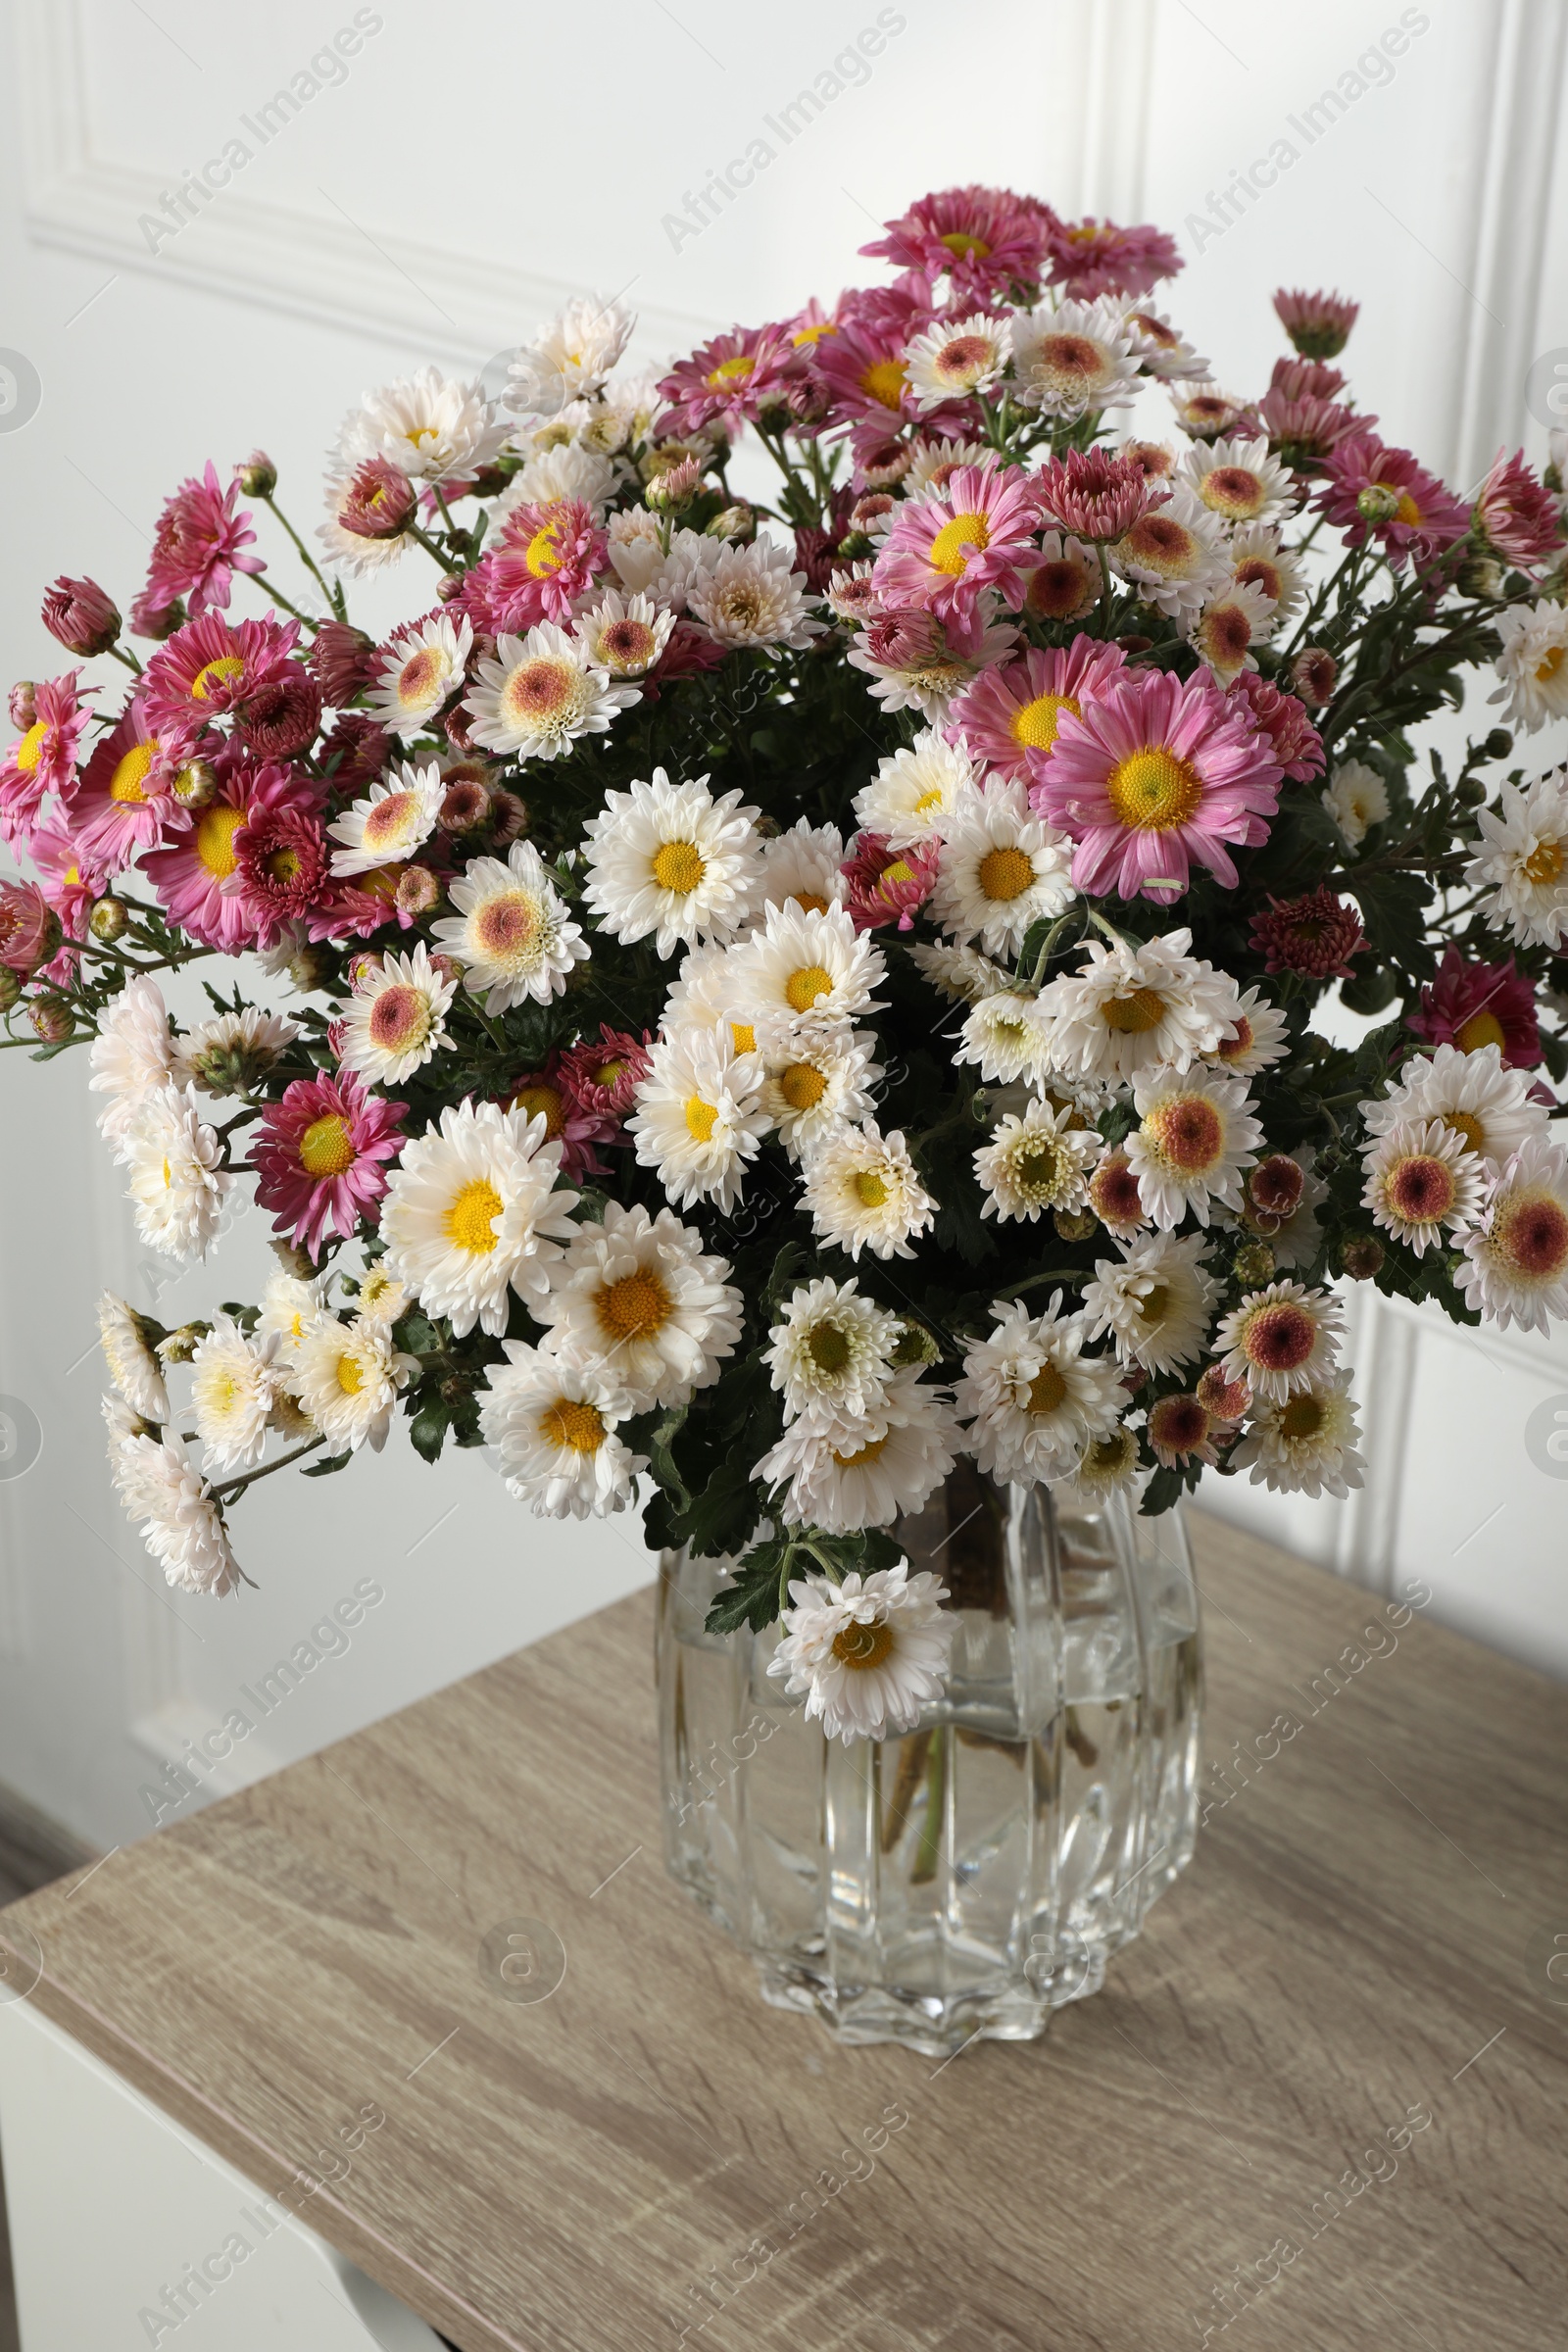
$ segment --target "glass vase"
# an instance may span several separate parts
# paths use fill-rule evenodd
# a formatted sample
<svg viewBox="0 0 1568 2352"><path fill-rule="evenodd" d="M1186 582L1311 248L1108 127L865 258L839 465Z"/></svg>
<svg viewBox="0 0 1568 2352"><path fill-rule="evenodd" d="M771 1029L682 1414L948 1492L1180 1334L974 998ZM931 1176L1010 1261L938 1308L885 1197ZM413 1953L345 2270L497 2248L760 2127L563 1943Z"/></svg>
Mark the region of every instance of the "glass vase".
<svg viewBox="0 0 1568 2352"><path fill-rule="evenodd" d="M962 1462L923 1510L896 1524L911 1571L938 1571L959 1619L948 1690L907 1735L877 1741L831 1740L767 1671L781 1629L712 1636L704 1618L727 1572L723 1562L667 1552L662 1560L657 1644L666 1861L672 1874L757 1965L769 2002L815 2013L844 2042L894 2040L942 2055L975 2035L1027 2039L1042 2033L1053 2009L1099 1989L1109 1955L1137 1933L1150 1904L1189 1861L1195 1840L1201 1674L1198 1600L1181 1512L1145 1520L1125 1494L1086 1506L1040 1488L1002 1487Z"/></svg>

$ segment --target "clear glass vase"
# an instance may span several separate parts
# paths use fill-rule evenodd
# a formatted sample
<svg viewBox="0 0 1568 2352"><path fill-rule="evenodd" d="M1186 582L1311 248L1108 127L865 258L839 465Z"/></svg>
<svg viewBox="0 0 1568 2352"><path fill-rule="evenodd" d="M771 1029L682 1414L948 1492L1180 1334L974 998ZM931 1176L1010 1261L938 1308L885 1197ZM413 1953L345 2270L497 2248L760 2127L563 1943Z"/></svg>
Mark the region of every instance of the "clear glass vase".
<svg viewBox="0 0 1568 2352"><path fill-rule="evenodd" d="M1109 1955L1137 1933L1150 1904L1191 1858L1196 1829L1201 1674L1198 1600L1181 1512L1144 1520L1124 1494L1093 1507L1061 1501L1043 1488L1001 1487L963 1462L922 1511L895 1529L912 1569L940 1572L959 1620L948 1691L908 1735L880 1741L830 1740L766 1670L780 1633L710 1635L704 1623L724 1564L673 1552L662 1555L657 1642L666 1858L671 1873L758 1965L768 2001L816 2013L844 2041L896 2040L942 2055L975 2035L1033 2038L1055 2007L1099 1989Z"/></svg>

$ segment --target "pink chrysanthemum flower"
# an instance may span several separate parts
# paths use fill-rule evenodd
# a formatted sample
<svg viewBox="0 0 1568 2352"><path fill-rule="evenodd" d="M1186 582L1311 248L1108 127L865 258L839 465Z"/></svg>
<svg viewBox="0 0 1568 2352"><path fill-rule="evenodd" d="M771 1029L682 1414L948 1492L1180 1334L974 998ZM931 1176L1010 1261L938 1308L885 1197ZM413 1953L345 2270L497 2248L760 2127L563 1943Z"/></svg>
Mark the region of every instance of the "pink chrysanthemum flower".
<svg viewBox="0 0 1568 2352"><path fill-rule="evenodd" d="M886 436L901 420L912 419L919 414L905 363L906 331L901 325L881 329L864 320L843 326L832 338L815 347L812 369L827 398L827 422L874 425L880 435Z"/></svg>
<svg viewBox="0 0 1568 2352"><path fill-rule="evenodd" d="M1035 491L1043 515L1092 545L1118 542L1151 506L1159 504L1169 494L1149 480L1144 467L1133 455L1097 448L1084 452L1072 450L1045 465L1035 478Z"/></svg>
<svg viewBox="0 0 1568 2352"><path fill-rule="evenodd" d="M606 1140L620 1141L619 1124L635 1105L638 1087L652 1068L646 1033L641 1039L602 1024L598 1041L582 1041L562 1055L559 1068L564 1085L584 1107L605 1123Z"/></svg>
<svg viewBox="0 0 1568 2352"><path fill-rule="evenodd" d="M562 1171L570 1179L610 1174L609 1166L599 1155L595 1146L610 1139L605 1118L588 1106L567 1083L560 1054L552 1054L543 1069L522 1076L503 1101L504 1109L522 1111L529 1119L542 1116L546 1123L545 1141L562 1145Z"/></svg>
<svg viewBox="0 0 1568 2352"><path fill-rule="evenodd" d="M882 836L867 831L858 836L841 869L848 881L847 907L856 930L862 933L894 922L902 933L912 930L914 915L930 897L939 876L940 845L911 845L896 849Z"/></svg>
<svg viewBox="0 0 1568 2352"><path fill-rule="evenodd" d="M198 737L178 735L161 738L148 727L139 703L132 700L112 731L98 743L83 769L72 807L74 828L84 855L108 874L122 870L144 851L161 846L169 832L188 830L191 812L172 797L171 788L177 773L196 754Z"/></svg>
<svg viewBox="0 0 1568 2352"><path fill-rule="evenodd" d="M61 920L36 884L29 881L16 884L0 877L0 964L25 979L35 973L55 952L61 942Z"/></svg>
<svg viewBox="0 0 1568 2352"><path fill-rule="evenodd" d="M76 781L76 758L90 713L77 689L78 670L39 683L32 692L33 718L0 762L0 839L25 842L35 825L43 800L51 791L69 800Z"/></svg>
<svg viewBox="0 0 1568 2352"><path fill-rule="evenodd" d="M1260 401L1258 415L1273 451L1282 462L1299 473L1320 470L1341 444L1356 434L1370 431L1378 418L1322 397L1308 394L1294 396L1275 386Z"/></svg>
<svg viewBox="0 0 1568 2352"><path fill-rule="evenodd" d="M1466 534L1471 511L1407 451L1389 447L1370 432L1357 433L1335 448L1326 461L1327 480L1316 501L1325 516L1344 532L1348 545L1358 546L1375 537L1392 567L1398 570L1412 553L1418 564L1426 564Z"/></svg>
<svg viewBox="0 0 1568 2352"><path fill-rule="evenodd" d="M1353 977L1348 958L1366 945L1358 912L1324 886L1285 903L1271 896L1268 909L1252 918L1250 944L1264 956L1268 973L1291 971L1317 978Z"/></svg>
<svg viewBox="0 0 1568 2352"><path fill-rule="evenodd" d="M103 588L90 578L74 578L62 574L45 593L40 616L52 635L71 653L84 660L104 653L116 643L121 629L121 615Z"/></svg>
<svg viewBox="0 0 1568 2352"><path fill-rule="evenodd" d="M1023 604L1040 513L1032 488L1019 471L957 466L941 496L903 505L876 560L873 575L879 590L890 601L924 603L935 614L970 615L981 590L995 587L1015 610Z"/></svg>
<svg viewBox="0 0 1568 2352"><path fill-rule="evenodd" d="M1270 391L1279 391L1288 401L1312 398L1335 401L1344 389L1348 380L1342 371L1319 361L1299 357L1281 358L1275 361L1270 379Z"/></svg>
<svg viewBox="0 0 1568 2352"><path fill-rule="evenodd" d="M1308 292L1282 288L1274 294L1274 308L1296 351L1306 358L1319 361L1331 360L1344 349L1359 314L1359 304L1325 291Z"/></svg>
<svg viewBox="0 0 1568 2352"><path fill-rule="evenodd" d="M988 669L953 703L947 732L951 740L961 740L970 756L1009 779L1040 778L1050 760L1062 717L1081 715L1084 705L1105 691L1126 669L1125 656L1117 645L1079 635L1066 650L1030 649L1017 661Z"/></svg>
<svg viewBox="0 0 1568 2352"><path fill-rule="evenodd" d="M1507 459L1500 452L1477 496L1474 519L1494 554L1525 569L1539 565L1560 549L1565 535L1560 500L1549 492L1526 463L1522 451Z"/></svg>
<svg viewBox="0 0 1568 2352"><path fill-rule="evenodd" d="M402 469L385 457L373 456L361 461L340 497L336 516L343 529L367 540L389 540L399 537L416 514L418 498L414 485Z"/></svg>
<svg viewBox="0 0 1568 2352"><path fill-rule="evenodd" d="M298 622L244 618L231 626L219 613L210 613L181 627L148 664L142 689L148 722L155 730L209 720L238 710L263 683L289 675L299 632Z"/></svg>
<svg viewBox="0 0 1568 2352"><path fill-rule="evenodd" d="M229 605L234 571L255 574L265 569L264 560L239 552L255 543L248 511L237 511L238 484L220 488L214 464L209 460L203 477L186 479L169 500L157 523L144 595L154 607L165 607L183 597L194 616Z"/></svg>
<svg viewBox="0 0 1568 2352"><path fill-rule="evenodd" d="M657 420L657 430L664 436L694 433L715 419L722 419L733 429L756 416L766 399L781 400L790 382L801 375L802 364L788 330L777 323L751 329L736 328L712 338L679 363L659 384L659 395L667 404Z"/></svg>
<svg viewBox="0 0 1568 2352"><path fill-rule="evenodd" d="M1096 896L1114 886L1123 899L1142 894L1165 906L1186 892L1194 858L1230 889L1239 879L1225 843L1255 847L1266 841L1282 776L1268 738L1208 683L1158 672L1129 672L1076 717L1062 717L1051 759L1030 792L1036 807L1078 844L1071 872L1075 887Z"/></svg>
<svg viewBox="0 0 1568 2352"><path fill-rule="evenodd" d="M283 760L308 750L318 732L321 714L321 696L317 682L301 661L286 662L276 672L262 678L233 707L238 738L258 760Z"/></svg>
<svg viewBox="0 0 1568 2352"><path fill-rule="evenodd" d="M303 807L287 805L255 810L233 838L236 868L232 888L260 949L274 947L286 927L306 917L329 892L327 846L319 820Z"/></svg>
<svg viewBox="0 0 1568 2352"><path fill-rule="evenodd" d="M1193 1461L1217 1466L1218 1456L1213 1438L1231 1434L1232 1424L1219 1422L1195 1393L1163 1396L1151 1409L1148 1422L1149 1443L1157 1460L1167 1468L1182 1467Z"/></svg>
<svg viewBox="0 0 1568 2352"><path fill-rule="evenodd" d="M331 620L321 623L304 660L319 686L324 703L335 710L343 710L376 679L380 655L378 647L365 632L345 622Z"/></svg>
<svg viewBox="0 0 1568 2352"><path fill-rule="evenodd" d="M979 610L966 623L952 612L945 623L922 606L900 606L870 621L847 656L850 664L865 671L872 680L871 691L888 710L918 709L929 717L945 716L950 700L989 664L1004 657L1016 643L1016 631L1008 624L987 622Z"/></svg>
<svg viewBox="0 0 1568 2352"><path fill-rule="evenodd" d="M1169 385L1177 423L1193 440L1209 441L1232 435L1255 436L1260 429L1258 412L1252 404L1224 390L1210 379L1196 379Z"/></svg>
<svg viewBox="0 0 1568 2352"><path fill-rule="evenodd" d="M388 1182L383 1165L401 1152L407 1105L368 1092L356 1076L345 1072L336 1077L294 1081L264 1113L251 1147L251 1159L258 1176L257 1203L274 1214L274 1229L317 1258L328 1234L351 1239L362 1216L373 1226Z"/></svg>
<svg viewBox="0 0 1568 2352"><path fill-rule="evenodd" d="M976 184L926 194L896 220L886 223L883 235L859 248L865 256L890 260L902 269L951 276L956 294L961 290L980 295L1020 283L1028 285L1039 279L1048 224L1055 220L1042 208L1005 191Z"/></svg>
<svg viewBox="0 0 1568 2352"><path fill-rule="evenodd" d="M1504 1067L1535 1068L1543 1058L1533 984L1517 971L1513 956L1496 964L1467 961L1456 945L1447 946L1435 979L1421 988L1419 1010L1406 1014L1407 1029L1430 1045L1451 1044L1468 1054L1495 1044Z"/></svg>
<svg viewBox="0 0 1568 2352"><path fill-rule="evenodd" d="M580 499L568 497L518 506L508 515L492 551L468 576L462 601L477 627L489 635L523 634L544 619L568 624L579 602L590 590L607 562L607 534L597 525L592 509Z"/></svg>
<svg viewBox="0 0 1568 2352"><path fill-rule="evenodd" d="M1286 777L1296 781L1307 781L1324 771L1325 760L1320 734L1298 696L1284 692L1255 672L1246 671L1237 677L1228 691L1228 700L1246 706L1252 723L1267 736L1273 747L1273 754Z"/></svg>
<svg viewBox="0 0 1568 2352"><path fill-rule="evenodd" d="M294 770L280 764L245 765L227 754L220 754L220 783L216 797L196 814L189 830L145 858L143 867L172 925L204 944L232 955L257 943L257 922L238 883L237 834L252 818L287 808L310 809L314 805L314 788Z"/></svg>
<svg viewBox="0 0 1568 2352"><path fill-rule="evenodd" d="M28 858L36 870L44 896L59 916L66 939L79 942L86 934L88 917L106 879L104 871L85 855L62 811L57 809L35 831L28 846Z"/></svg>
<svg viewBox="0 0 1568 2352"><path fill-rule="evenodd" d="M1184 266L1172 237L1151 224L1123 227L1109 220L1088 218L1073 223L1053 220L1047 229L1048 279L1073 299L1091 300L1102 294L1134 298L1148 295L1158 281L1174 276Z"/></svg>

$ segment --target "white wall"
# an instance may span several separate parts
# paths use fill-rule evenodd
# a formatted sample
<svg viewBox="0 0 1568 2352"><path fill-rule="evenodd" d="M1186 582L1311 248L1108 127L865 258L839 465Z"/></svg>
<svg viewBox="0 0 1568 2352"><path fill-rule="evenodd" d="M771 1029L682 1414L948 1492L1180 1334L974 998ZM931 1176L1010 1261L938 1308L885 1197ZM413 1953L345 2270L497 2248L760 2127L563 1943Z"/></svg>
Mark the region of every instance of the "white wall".
<svg viewBox="0 0 1568 2352"><path fill-rule="evenodd" d="M873 270L853 249L921 188L978 176L1033 188L1064 207L1165 220L1193 258L1171 304L1228 382L1255 387L1279 344L1267 298L1277 282L1340 283L1366 304L1352 352L1361 401L1457 479L1471 479L1502 438L1542 441L1522 407L1529 359L1568 340L1568 212L1549 158L1562 77L1561 7L1431 5L1388 87L1368 88L1311 144L1289 127L1401 14L1389 0L1194 13L1175 0L1058 0L967 11L905 0L875 67L787 144L768 124L879 15L871 0L763 12L684 0L675 13L608 0L592 15L470 0L436 13L389 0L346 74L265 144L244 124L356 16L348 0L12 0L0 84L0 342L27 355L43 384L37 415L0 437L1 621L7 674L50 674L63 661L35 618L40 586L63 568L133 594L161 497L210 455L222 470L260 440L280 463L284 506L313 523L320 453L361 387L431 359L476 365L530 331L569 285L627 292L650 359L735 316L754 319ZM0 1778L105 1844L140 1834L153 1760L223 1717L360 1577L379 1578L388 1597L234 1753L249 1778L632 1587L649 1565L629 1530L542 1527L509 1504L481 1461L462 1456L432 1475L401 1445L328 1482L269 1481L238 1515L241 1555L262 1589L220 1608L165 1593L112 1498L102 1464L91 1300L106 1283L150 1305L153 1275L93 1128L80 1054L41 1069L0 1054L0 1390L37 1416L44 1450L24 1476L0 1477ZM1567 1491L1531 1465L1520 1433L1536 1400L1568 1388L1563 1351L1421 1335L1406 1393L1388 1369L1370 1372L1380 1469L1367 1503L1348 1510L1274 1504L1228 1487L1213 1499L1354 1574L1427 1573L1451 1613L1487 1638L1568 1670L1553 1577ZM210 1264L160 1295L160 1311L255 1292L266 1221L252 1213ZM147 237L162 193L238 135L254 150L225 192L177 235ZM760 137L776 151L727 212L695 234L674 220L700 183ZM1282 136L1300 156L1232 225L1183 223ZM1397 1365L1405 1323L1376 1315L1362 1343ZM363 600L372 626L396 608Z"/></svg>

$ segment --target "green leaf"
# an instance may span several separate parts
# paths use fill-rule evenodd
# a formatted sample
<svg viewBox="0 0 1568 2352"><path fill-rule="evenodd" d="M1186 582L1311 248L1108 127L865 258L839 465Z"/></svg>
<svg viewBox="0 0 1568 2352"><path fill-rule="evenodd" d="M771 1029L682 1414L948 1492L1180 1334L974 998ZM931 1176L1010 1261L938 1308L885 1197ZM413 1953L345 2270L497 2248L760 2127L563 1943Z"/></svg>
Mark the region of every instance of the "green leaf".
<svg viewBox="0 0 1568 2352"><path fill-rule="evenodd" d="M333 1474L344 1469L353 1458L352 1449L339 1454L323 1457L303 1467L302 1475L315 1478Z"/></svg>
<svg viewBox="0 0 1568 2352"><path fill-rule="evenodd" d="M422 1406L410 1422L410 1438L416 1451L428 1462L434 1463L441 1453L449 1426L449 1412L443 1404L431 1402Z"/></svg>
<svg viewBox="0 0 1568 2352"><path fill-rule="evenodd" d="M779 1578L786 1544L776 1537L760 1544L740 1563L734 1584L715 1596L705 1622L707 1630L720 1635L748 1626L755 1632L762 1632L779 1615Z"/></svg>

